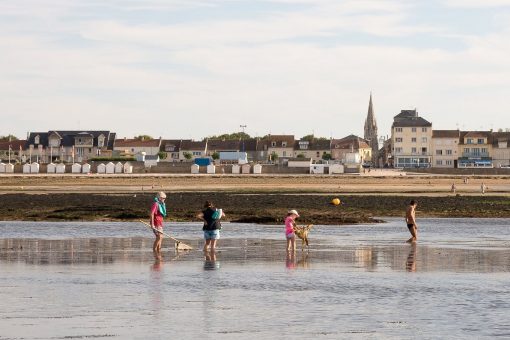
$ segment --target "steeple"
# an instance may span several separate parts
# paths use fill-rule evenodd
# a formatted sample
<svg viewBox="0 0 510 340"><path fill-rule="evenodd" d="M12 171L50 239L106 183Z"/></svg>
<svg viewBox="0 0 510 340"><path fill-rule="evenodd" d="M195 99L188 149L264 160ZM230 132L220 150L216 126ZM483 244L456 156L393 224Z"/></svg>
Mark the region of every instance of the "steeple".
<svg viewBox="0 0 510 340"><path fill-rule="evenodd" d="M373 164L376 164L377 158L377 153L379 149L378 144L378 139L377 124L375 118L373 107L372 97L372 93L370 91L370 96L367 117L364 126L364 139L368 140L370 145L372 149L372 160Z"/></svg>

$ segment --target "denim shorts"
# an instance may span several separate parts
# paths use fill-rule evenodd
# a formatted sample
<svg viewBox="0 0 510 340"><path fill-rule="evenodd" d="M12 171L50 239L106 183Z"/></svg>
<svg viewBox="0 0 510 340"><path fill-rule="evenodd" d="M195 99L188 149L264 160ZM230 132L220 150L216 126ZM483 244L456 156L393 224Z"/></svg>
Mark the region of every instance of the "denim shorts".
<svg viewBox="0 0 510 340"><path fill-rule="evenodd" d="M214 239L220 239L220 230L216 230L218 229L214 230L205 230L204 232L204 236L205 240Z"/></svg>
<svg viewBox="0 0 510 340"><path fill-rule="evenodd" d="M293 239L291 238L295 237L295 233L293 232L286 234L286 238L289 239Z"/></svg>

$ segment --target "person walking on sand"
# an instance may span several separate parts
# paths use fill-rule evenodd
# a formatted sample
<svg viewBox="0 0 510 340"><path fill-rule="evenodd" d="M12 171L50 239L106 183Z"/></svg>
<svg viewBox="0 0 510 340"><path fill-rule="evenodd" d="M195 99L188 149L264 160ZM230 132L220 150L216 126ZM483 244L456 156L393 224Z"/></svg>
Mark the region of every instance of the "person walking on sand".
<svg viewBox="0 0 510 340"><path fill-rule="evenodd" d="M295 219L299 217L298 211L294 210L289 210L285 219L285 232L287 244L287 252L295 252L296 246L296 237L294 231L294 227L296 227Z"/></svg>
<svg viewBox="0 0 510 340"><path fill-rule="evenodd" d="M456 192L456 187L455 183L452 183L451 190L451 192L455 194Z"/></svg>
<svg viewBox="0 0 510 340"><path fill-rule="evenodd" d="M204 207L205 209L197 216L205 221L203 227L205 243L203 249L204 252L208 250L215 251L217 241L220 237L220 233L221 225L220 219L225 216L223 210L215 208L212 202L206 200Z"/></svg>
<svg viewBox="0 0 510 340"><path fill-rule="evenodd" d="M417 226L416 222L415 215L417 205L417 201L411 200L409 205L406 210L406 223L410 233L411 233L412 237L411 238L407 240L407 243L417 242Z"/></svg>
<svg viewBox="0 0 510 340"><path fill-rule="evenodd" d="M486 189L486 185L482 182L481 187L481 193L484 194L485 194Z"/></svg>
<svg viewBox="0 0 510 340"><path fill-rule="evenodd" d="M166 199L166 194L163 192L158 192L151 207L150 214L150 224L153 229L156 238L153 244L153 251L158 254L161 250L163 238L163 234L161 233L163 230L163 218L167 216L165 201Z"/></svg>

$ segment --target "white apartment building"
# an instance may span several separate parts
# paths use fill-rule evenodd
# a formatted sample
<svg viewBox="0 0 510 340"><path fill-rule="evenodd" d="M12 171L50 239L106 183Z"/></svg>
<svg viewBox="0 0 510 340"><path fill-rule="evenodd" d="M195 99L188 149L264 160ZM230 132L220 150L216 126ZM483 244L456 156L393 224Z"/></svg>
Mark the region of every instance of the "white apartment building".
<svg viewBox="0 0 510 340"><path fill-rule="evenodd" d="M431 144L432 142L432 123L419 116L417 110L402 110L399 114L395 116L391 131L393 160L394 166L398 168L427 168L431 166L432 160Z"/></svg>
<svg viewBox="0 0 510 340"><path fill-rule="evenodd" d="M452 168L457 167L458 151L458 147L460 139L460 130L433 130L432 135L432 162L431 166L437 168Z"/></svg>

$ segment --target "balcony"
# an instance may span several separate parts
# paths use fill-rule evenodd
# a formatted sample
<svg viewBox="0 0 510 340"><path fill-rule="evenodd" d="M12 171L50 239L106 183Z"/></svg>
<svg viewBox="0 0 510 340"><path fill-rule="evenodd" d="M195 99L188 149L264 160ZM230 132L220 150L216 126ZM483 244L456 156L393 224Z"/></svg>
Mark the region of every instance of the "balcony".
<svg viewBox="0 0 510 340"><path fill-rule="evenodd" d="M463 152L461 157L470 158L486 158L490 157L488 152Z"/></svg>

